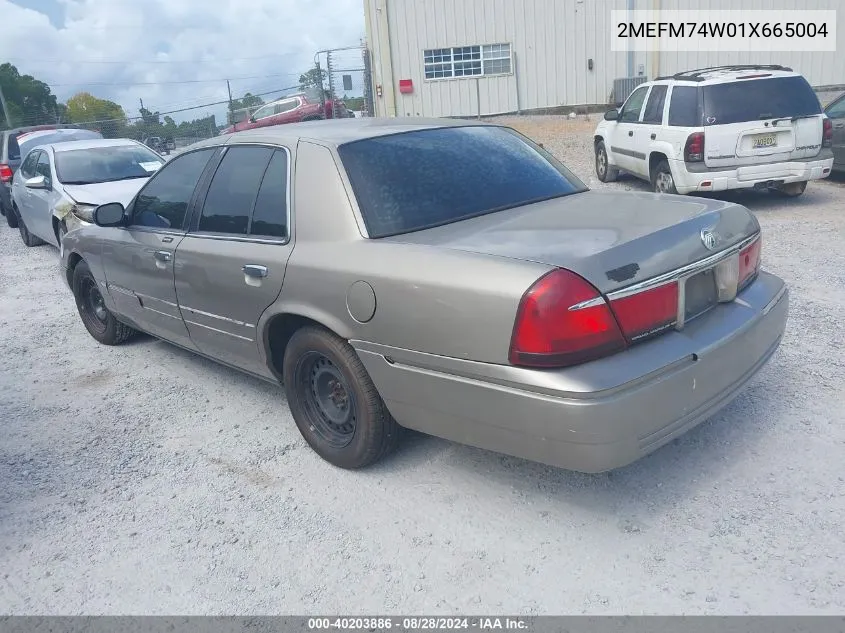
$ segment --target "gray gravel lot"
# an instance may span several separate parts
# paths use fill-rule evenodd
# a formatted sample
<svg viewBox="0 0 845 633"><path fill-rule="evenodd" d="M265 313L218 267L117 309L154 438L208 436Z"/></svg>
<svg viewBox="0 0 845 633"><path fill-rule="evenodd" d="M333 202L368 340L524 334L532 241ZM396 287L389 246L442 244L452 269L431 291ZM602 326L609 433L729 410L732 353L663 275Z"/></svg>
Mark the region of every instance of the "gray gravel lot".
<svg viewBox="0 0 845 633"><path fill-rule="evenodd" d="M146 337L117 349L99 346L83 329L70 294L59 277L57 251L49 246L25 249L17 232L0 225L0 613L22 614L437 613L709 613L832 614L845 612L845 352L845 180L811 184L803 197L792 201L765 194L733 195L757 214L764 229L764 266L787 280L792 290L791 322L779 353L733 404L704 425L625 470L597 476L575 474L413 433L395 456L367 471L349 472L330 467L308 448L296 430L281 390ZM548 117L514 120L594 186L590 134L595 123ZM646 185L627 178L612 187L644 189Z"/></svg>

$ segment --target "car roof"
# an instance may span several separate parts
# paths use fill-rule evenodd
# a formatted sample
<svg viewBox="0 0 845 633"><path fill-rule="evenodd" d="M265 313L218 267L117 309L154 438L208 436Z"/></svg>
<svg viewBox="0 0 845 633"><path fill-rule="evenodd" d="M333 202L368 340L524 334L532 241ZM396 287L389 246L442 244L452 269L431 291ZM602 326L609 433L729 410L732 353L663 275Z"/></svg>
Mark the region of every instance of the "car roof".
<svg viewBox="0 0 845 633"><path fill-rule="evenodd" d="M60 152L83 149L90 149L102 147L110 147L134 145L143 145L132 139L84 139L82 140L64 141L57 143L51 143L44 146L52 148L54 152Z"/></svg>
<svg viewBox="0 0 845 633"><path fill-rule="evenodd" d="M668 81L698 85L709 85L744 80L751 80L768 78L802 76L790 68L776 65L734 65L732 66L722 66L683 71L670 76L657 77L654 81L648 83Z"/></svg>
<svg viewBox="0 0 845 633"><path fill-rule="evenodd" d="M298 140L310 140L326 145L336 146L359 140L406 132L452 127L483 126L492 125L474 120L470 121L440 118L404 117L368 117L366 118L351 118L333 119L285 124L252 129L226 134L192 144L189 149L235 143L295 144Z"/></svg>

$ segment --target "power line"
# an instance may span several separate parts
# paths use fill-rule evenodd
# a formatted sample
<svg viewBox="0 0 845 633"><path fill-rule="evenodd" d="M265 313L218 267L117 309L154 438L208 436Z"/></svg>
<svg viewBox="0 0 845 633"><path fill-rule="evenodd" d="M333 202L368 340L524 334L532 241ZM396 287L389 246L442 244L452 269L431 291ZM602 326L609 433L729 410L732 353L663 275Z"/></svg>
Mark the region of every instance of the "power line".
<svg viewBox="0 0 845 633"><path fill-rule="evenodd" d="M209 83L226 82L227 78L216 78L214 79L204 79L184 80L141 82L85 82L63 83L54 83L47 81L43 82L52 87L93 86L141 86L164 85L181 85L186 84ZM231 81L258 79L262 79L272 77L289 77L298 76L302 73L277 73L273 74L248 76L228 78Z"/></svg>
<svg viewBox="0 0 845 633"><path fill-rule="evenodd" d="M284 54L275 54L271 55L266 55L246 57L227 57L223 60L219 59L203 59L147 60L139 60L135 59L122 61L114 60L73 60L69 59L47 60L34 60L22 57L12 57L4 58L10 61L24 62L28 64L34 63L55 64L117 64L121 65L136 64L164 64L179 63L202 64L210 63L219 64L223 61L246 61L284 57Z"/></svg>

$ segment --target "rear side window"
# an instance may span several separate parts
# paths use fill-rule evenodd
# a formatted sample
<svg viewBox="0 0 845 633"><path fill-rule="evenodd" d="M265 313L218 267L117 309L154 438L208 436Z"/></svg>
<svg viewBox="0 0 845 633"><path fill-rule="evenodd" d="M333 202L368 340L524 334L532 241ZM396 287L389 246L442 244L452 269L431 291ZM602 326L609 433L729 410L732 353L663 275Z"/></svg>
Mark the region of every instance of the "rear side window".
<svg viewBox="0 0 845 633"><path fill-rule="evenodd" d="M817 96L805 79L799 76L741 81L707 86L703 87L704 97L704 120L706 125L720 125L782 117L804 116L822 113L821 106Z"/></svg>
<svg viewBox="0 0 845 633"><path fill-rule="evenodd" d="M672 126L691 127L696 127L701 125L701 119L699 111L699 99L698 88L693 86L679 86L674 86L671 94L668 118L668 125Z"/></svg>
<svg viewBox="0 0 845 633"><path fill-rule="evenodd" d="M16 133L8 136L8 160L19 160L21 156L20 148L18 143Z"/></svg>
<svg viewBox="0 0 845 633"><path fill-rule="evenodd" d="M374 238L414 231L548 199L559 197L585 190L585 186L559 162L508 128L489 126L467 126L421 130L365 139L340 146L338 150L363 216L369 235Z"/></svg>
<svg viewBox="0 0 845 633"><path fill-rule="evenodd" d="M256 201L249 229L249 234L260 237L283 238L287 237L287 156L286 152L280 150L275 152L266 170Z"/></svg>
<svg viewBox="0 0 845 633"><path fill-rule="evenodd" d="M271 148L251 146L253 147L232 147L227 150L211 182L206 196L198 226L198 231L243 235L247 234L250 215L258 194L261 182L273 152Z"/></svg>
<svg viewBox="0 0 845 633"><path fill-rule="evenodd" d="M665 99L668 89L666 85L655 85L652 88L647 101L643 119L643 123L662 123Z"/></svg>

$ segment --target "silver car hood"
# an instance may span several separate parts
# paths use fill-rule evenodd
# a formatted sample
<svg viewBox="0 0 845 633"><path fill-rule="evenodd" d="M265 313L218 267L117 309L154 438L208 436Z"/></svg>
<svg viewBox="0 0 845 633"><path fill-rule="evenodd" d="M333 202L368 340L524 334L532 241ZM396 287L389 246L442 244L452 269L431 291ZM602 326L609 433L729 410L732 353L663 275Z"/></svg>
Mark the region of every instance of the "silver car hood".
<svg viewBox="0 0 845 633"><path fill-rule="evenodd" d="M126 207L131 201L142 186L147 182L148 178L136 178L136 179L81 185L62 185L65 192L77 203L95 205L113 202L119 202Z"/></svg>

